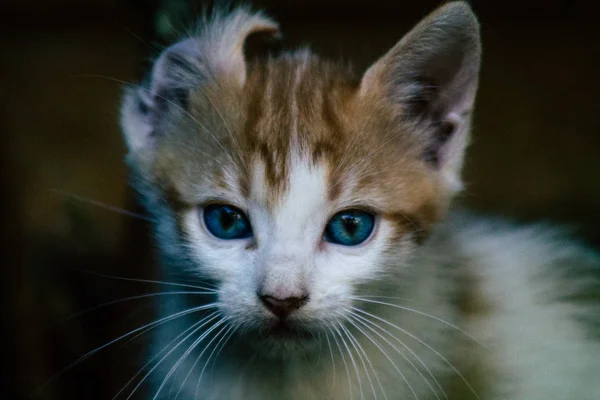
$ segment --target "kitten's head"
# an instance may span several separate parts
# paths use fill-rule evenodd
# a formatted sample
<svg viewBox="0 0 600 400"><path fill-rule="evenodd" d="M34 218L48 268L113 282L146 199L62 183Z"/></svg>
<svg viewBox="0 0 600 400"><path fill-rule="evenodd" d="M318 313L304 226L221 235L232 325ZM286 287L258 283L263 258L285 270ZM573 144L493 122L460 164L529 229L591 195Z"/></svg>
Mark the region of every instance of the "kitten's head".
<svg viewBox="0 0 600 400"><path fill-rule="evenodd" d="M167 48L155 62L148 85L128 92L122 110L122 123L129 150L129 160L149 208L157 219L160 247L176 272L212 280L218 286L218 309L238 330L276 343L304 339L303 332L335 329L347 318L353 295L372 287L394 286L398 292L416 276L409 263L410 255L444 214L452 196L460 187L460 172L476 90L480 56L479 26L468 5L455 1L440 8L424 20L360 77L340 65L319 60L307 50L255 58L248 44L259 38L276 39L279 26L267 17L240 9L228 14L214 15L196 35Z"/></svg>

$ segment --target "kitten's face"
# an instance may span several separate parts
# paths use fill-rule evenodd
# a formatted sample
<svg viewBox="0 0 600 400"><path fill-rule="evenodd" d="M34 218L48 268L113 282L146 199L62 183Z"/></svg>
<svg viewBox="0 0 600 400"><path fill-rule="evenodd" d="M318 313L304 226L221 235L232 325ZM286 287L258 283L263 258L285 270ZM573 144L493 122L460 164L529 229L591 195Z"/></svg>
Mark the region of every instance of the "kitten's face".
<svg viewBox="0 0 600 400"><path fill-rule="evenodd" d="M130 159L143 182L143 193L167 207L155 213L161 224L175 229L158 229L164 251L188 261L183 272L215 281L218 288L218 310L236 330L275 350L307 342L312 337L335 330L348 319L354 295L392 289L397 292L411 283L415 273L408 262L411 251L425 239L430 228L443 214L456 184L468 127L468 114L448 106L443 84L427 74L416 81L411 73L404 87L394 79L394 49L359 79L340 66L325 63L305 52L284 55L277 58L224 68L220 61L213 66L223 74L222 79L201 79L211 63L200 55L190 59L195 50L210 51L210 42L179 43L155 65L151 100L143 89L126 100L123 123L131 149ZM262 18L261 30L271 29ZM186 79L195 83L188 88L184 84ZM195 68L197 77L188 76Z"/></svg>
<svg viewBox="0 0 600 400"><path fill-rule="evenodd" d="M169 147L173 153L160 173L181 206L181 240L189 251L197 272L218 283L219 310L242 331L260 332L267 337L276 336L289 341L294 335L286 335L286 329L315 332L334 328L347 317L352 295L368 289L369 283L396 276L409 278L411 273L405 264L408 254L442 210L436 173L408 141L411 135L400 127L383 129L380 120L389 120L385 109L378 109L359 93L358 86L335 70L321 65L303 53L252 71L241 94L227 98L227 93L207 91L190 99L192 109L205 110L206 103L219 112L212 119L200 114L186 127L187 143ZM280 318L265 305L264 295L281 300L292 298L301 299L301 306L292 310L285 318ZM207 137L207 130L219 141ZM228 109L237 110L238 115L229 113ZM208 154L201 150L211 148Z"/></svg>

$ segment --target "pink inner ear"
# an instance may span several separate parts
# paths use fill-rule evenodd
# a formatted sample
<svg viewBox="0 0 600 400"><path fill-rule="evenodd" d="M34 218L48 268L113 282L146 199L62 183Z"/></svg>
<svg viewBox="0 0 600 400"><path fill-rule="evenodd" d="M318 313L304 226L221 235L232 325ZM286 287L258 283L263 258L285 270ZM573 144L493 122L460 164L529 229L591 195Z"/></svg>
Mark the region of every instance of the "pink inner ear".
<svg viewBox="0 0 600 400"><path fill-rule="evenodd" d="M121 110L121 126L126 140L127 146L130 151L134 152L148 148L153 145L152 131L154 130L149 122L149 112L152 102L150 98L147 94L147 90L142 88L135 88L128 91L124 98L123 104Z"/></svg>
<svg viewBox="0 0 600 400"><path fill-rule="evenodd" d="M443 121L436 125L431 134L431 138L425 148L423 156L425 161L437 168L444 163L444 153L443 149L456 131L455 125L447 121Z"/></svg>

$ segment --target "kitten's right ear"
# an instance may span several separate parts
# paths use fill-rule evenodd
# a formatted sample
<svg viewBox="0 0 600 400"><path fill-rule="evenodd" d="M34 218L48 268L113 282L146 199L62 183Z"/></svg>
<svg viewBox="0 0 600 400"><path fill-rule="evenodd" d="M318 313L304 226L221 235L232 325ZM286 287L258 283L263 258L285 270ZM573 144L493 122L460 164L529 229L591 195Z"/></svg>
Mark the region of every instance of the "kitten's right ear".
<svg viewBox="0 0 600 400"><path fill-rule="evenodd" d="M170 119L189 112L188 108L190 96L209 82L225 87L241 88L246 81L247 67L245 49L247 39L262 36L270 38L279 38L278 24L259 13L252 13L245 8L239 8L228 14L218 11L214 12L210 19L203 21L200 33L177 43L164 50L154 64L148 86L127 90L121 112L121 124L129 150L133 152L151 147L156 139Z"/></svg>

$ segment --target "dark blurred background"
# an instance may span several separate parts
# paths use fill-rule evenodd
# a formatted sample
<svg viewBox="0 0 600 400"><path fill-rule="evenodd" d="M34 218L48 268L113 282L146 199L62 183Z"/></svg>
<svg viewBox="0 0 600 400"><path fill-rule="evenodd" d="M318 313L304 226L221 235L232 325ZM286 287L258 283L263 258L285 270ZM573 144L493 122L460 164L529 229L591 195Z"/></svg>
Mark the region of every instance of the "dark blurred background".
<svg viewBox="0 0 600 400"><path fill-rule="evenodd" d="M152 319L152 299L120 303L65 320L79 311L109 301L156 291L157 286L108 278L97 274L146 279L154 277L154 255L147 222L99 207L92 201L142 214L128 186L128 176L122 161L125 151L117 124L120 96L125 83L139 80L161 47L184 30L187 21L203 7L203 2L123 0L3 0L0 8L0 184L3 189L1 237L2 255L2 375L1 398L36 398L36 388L44 386L39 397L46 399L111 399L132 375L146 339L143 335L126 344L118 343L97 353L51 381L52 377L86 352ZM600 31L592 2L559 0L481 1L470 2L481 20L484 46L483 70L474 127L474 139L465 173L467 188L461 200L477 210L527 221L542 219L570 225L587 242L600 249L600 76ZM322 55L356 61L357 68L365 68L399 39L417 21L442 2L438 1L358 0L261 0L253 3L279 20L288 46L308 44Z"/></svg>

